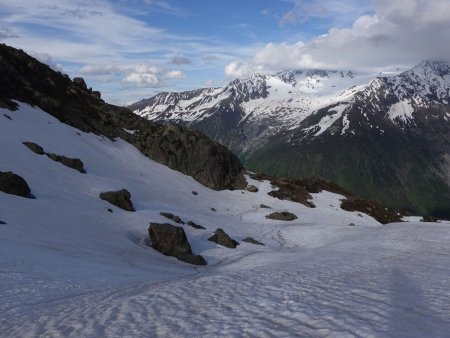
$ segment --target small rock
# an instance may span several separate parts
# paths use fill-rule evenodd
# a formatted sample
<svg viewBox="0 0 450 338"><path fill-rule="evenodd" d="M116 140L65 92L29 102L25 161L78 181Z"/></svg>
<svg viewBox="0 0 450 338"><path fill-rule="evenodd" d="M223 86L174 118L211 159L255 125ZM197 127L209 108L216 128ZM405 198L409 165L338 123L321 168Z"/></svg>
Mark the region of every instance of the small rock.
<svg viewBox="0 0 450 338"><path fill-rule="evenodd" d="M215 208L211 208L212 211L215 212L216 212L216 209Z"/></svg>
<svg viewBox="0 0 450 338"><path fill-rule="evenodd" d="M12 119L9 115L5 114L3 114L4 116L5 117L10 120L12 120Z"/></svg>
<svg viewBox="0 0 450 338"><path fill-rule="evenodd" d="M131 201L131 194L125 189L124 189L117 191L113 191L100 193L99 197L103 200L104 200L124 210L129 211L135 211L135 210Z"/></svg>
<svg viewBox="0 0 450 338"><path fill-rule="evenodd" d="M31 191L26 181L20 176L11 172L0 172L0 191L5 193L14 195L28 198L32 198Z"/></svg>
<svg viewBox="0 0 450 338"><path fill-rule="evenodd" d="M194 191L192 191L193 196L194 195L198 195L198 192Z"/></svg>
<svg viewBox="0 0 450 338"><path fill-rule="evenodd" d="M205 265L207 264L203 257L199 255L194 256L190 245L183 228L169 224L150 223L150 226L148 230L149 236L151 240L151 246L156 250L168 256L172 256L184 262L196 265Z"/></svg>
<svg viewBox="0 0 450 338"><path fill-rule="evenodd" d="M196 229L200 229L205 230L206 228L200 225L195 223L196 222L191 221L190 220L187 224L192 227Z"/></svg>
<svg viewBox="0 0 450 338"><path fill-rule="evenodd" d="M246 190L250 192L255 193L259 191L257 187L254 185L251 185L247 186Z"/></svg>
<svg viewBox="0 0 450 338"><path fill-rule="evenodd" d="M173 214L172 213L160 212L160 215L165 217L175 222L176 223L180 224L184 224L186 223L182 221L180 217Z"/></svg>
<svg viewBox="0 0 450 338"><path fill-rule="evenodd" d="M263 243L256 240L251 237L248 237L241 240L244 242L245 242L256 245L260 245L264 246L264 244Z"/></svg>
<svg viewBox="0 0 450 338"><path fill-rule="evenodd" d="M289 212L275 212L265 216L268 219L278 220L285 221L292 221L299 218L294 214Z"/></svg>
<svg viewBox="0 0 450 338"><path fill-rule="evenodd" d="M8 223L5 222L0 220L0 225L4 225Z"/></svg>
<svg viewBox="0 0 450 338"><path fill-rule="evenodd" d="M348 226L355 226L357 225L353 223L349 223Z"/></svg>
<svg viewBox="0 0 450 338"><path fill-rule="evenodd" d="M108 212L113 213L113 210L110 208L108 208L107 211L110 211Z"/></svg>
<svg viewBox="0 0 450 338"><path fill-rule="evenodd" d="M422 222L438 222L438 218L435 217L430 215L426 215L428 216L423 216L423 218L419 221Z"/></svg>
<svg viewBox="0 0 450 338"><path fill-rule="evenodd" d="M211 236L208 240L216 243L222 246L224 246L230 248L236 248L236 246L240 244L239 243L231 238L230 238L228 234L225 233L223 229L219 228L215 231L215 232L213 236Z"/></svg>
<svg viewBox="0 0 450 338"><path fill-rule="evenodd" d="M37 144L32 142L23 142L24 145L30 149L30 150L39 155L44 155L45 153L43 148Z"/></svg>
<svg viewBox="0 0 450 338"><path fill-rule="evenodd" d="M73 79L73 83L77 85L81 88L85 90L87 90L87 86L84 79L81 77L76 77Z"/></svg>
<svg viewBox="0 0 450 338"><path fill-rule="evenodd" d="M264 204L260 204L260 206L258 207L263 208L269 209L272 208Z"/></svg>

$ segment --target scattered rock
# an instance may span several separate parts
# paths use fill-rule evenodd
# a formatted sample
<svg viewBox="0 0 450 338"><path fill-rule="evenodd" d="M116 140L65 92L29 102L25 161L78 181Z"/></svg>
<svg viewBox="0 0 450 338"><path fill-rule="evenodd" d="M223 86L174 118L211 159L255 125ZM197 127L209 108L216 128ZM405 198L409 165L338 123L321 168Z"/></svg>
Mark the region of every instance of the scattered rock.
<svg viewBox="0 0 450 338"><path fill-rule="evenodd" d="M9 115L5 114L3 114L4 116L5 117L10 120L12 120L12 119Z"/></svg>
<svg viewBox="0 0 450 338"><path fill-rule="evenodd" d="M194 191L192 191L193 196L194 195L198 195L198 192Z"/></svg>
<svg viewBox="0 0 450 338"><path fill-rule="evenodd" d="M203 257L199 255L194 256L190 245L183 228L166 223L162 224L158 223L150 223L150 226L148 230L151 241L151 246L156 250L168 256L172 256L184 262L196 265L205 265L207 264Z"/></svg>
<svg viewBox="0 0 450 338"><path fill-rule="evenodd" d="M298 218L295 214L288 212L275 212L265 216L268 219L278 220L285 221L292 221L298 219Z"/></svg>
<svg viewBox="0 0 450 338"><path fill-rule="evenodd" d="M45 153L43 148L37 144L32 142L23 142L24 145L30 149L30 150L39 155L44 155Z"/></svg>
<svg viewBox="0 0 450 338"><path fill-rule="evenodd" d="M209 209L212 210L214 212L216 212L216 209L214 208Z"/></svg>
<svg viewBox="0 0 450 338"><path fill-rule="evenodd" d="M124 189L117 191L113 191L100 193L99 197L103 200L104 200L124 210L129 211L135 211L135 210L131 201L131 194L125 189Z"/></svg>
<svg viewBox="0 0 450 338"><path fill-rule="evenodd" d="M108 212L113 213L113 210L110 208L108 208L107 211L110 211Z"/></svg>
<svg viewBox="0 0 450 338"><path fill-rule="evenodd" d="M192 227L196 229L200 229L205 230L206 228L200 225L195 223L196 222L191 221L190 220L187 224Z"/></svg>
<svg viewBox="0 0 450 338"><path fill-rule="evenodd" d="M348 226L355 226L357 225L353 223L349 223Z"/></svg>
<svg viewBox="0 0 450 338"><path fill-rule="evenodd" d="M26 181L20 176L11 172L0 172L0 191L5 193L14 195L28 198L32 198L31 191Z"/></svg>
<svg viewBox="0 0 450 338"><path fill-rule="evenodd" d="M428 216L423 216L423 218L419 221L424 222L438 222L438 218L435 217L430 215L426 215Z"/></svg>
<svg viewBox="0 0 450 338"><path fill-rule="evenodd" d="M251 237L248 237L241 240L244 242L245 242L256 245L260 245L264 246L266 244L263 244L263 243L256 240Z"/></svg>
<svg viewBox="0 0 450 338"><path fill-rule="evenodd" d="M259 189L254 185L251 185L247 186L246 190L250 192L255 193L259 191Z"/></svg>
<svg viewBox="0 0 450 338"><path fill-rule="evenodd" d="M182 221L180 217L173 214L172 213L160 212L160 215L165 217L175 222L176 223L180 224L184 224L186 223Z"/></svg>
<svg viewBox="0 0 450 338"><path fill-rule="evenodd" d="M236 248L236 246L240 244L239 243L231 238L230 238L228 234L225 233L223 229L219 228L215 231L215 232L213 236L211 236L208 240L216 243L222 246L224 246L230 248Z"/></svg>
<svg viewBox="0 0 450 338"><path fill-rule="evenodd" d="M80 172L81 173L86 173L83 162L80 159L76 158L71 158L64 156L54 154L50 153L45 154L51 159L64 165Z"/></svg>
<svg viewBox="0 0 450 338"><path fill-rule="evenodd" d="M263 208L269 209L272 208L264 204L260 204L260 206L258 207Z"/></svg>

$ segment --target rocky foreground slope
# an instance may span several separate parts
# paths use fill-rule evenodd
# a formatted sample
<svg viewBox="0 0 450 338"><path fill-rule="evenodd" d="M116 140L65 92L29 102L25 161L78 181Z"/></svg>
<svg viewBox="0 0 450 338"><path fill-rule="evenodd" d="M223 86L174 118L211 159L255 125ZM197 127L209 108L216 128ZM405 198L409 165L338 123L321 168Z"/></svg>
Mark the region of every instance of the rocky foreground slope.
<svg viewBox="0 0 450 338"><path fill-rule="evenodd" d="M243 177L243 167L236 156L230 152L224 147L212 141L199 132L180 127L168 127L159 125L138 117L127 109L107 104L100 97L100 93L88 88L83 79L79 78L72 80L66 75L54 71L46 65L39 62L22 51L0 44L0 106L4 108L17 109L16 104L11 100L16 100L38 106L61 121L86 132L91 132L111 138L119 137L133 144L148 157L181 172L190 175L203 184L214 189L222 189L229 188L233 189L245 187L245 181Z"/></svg>

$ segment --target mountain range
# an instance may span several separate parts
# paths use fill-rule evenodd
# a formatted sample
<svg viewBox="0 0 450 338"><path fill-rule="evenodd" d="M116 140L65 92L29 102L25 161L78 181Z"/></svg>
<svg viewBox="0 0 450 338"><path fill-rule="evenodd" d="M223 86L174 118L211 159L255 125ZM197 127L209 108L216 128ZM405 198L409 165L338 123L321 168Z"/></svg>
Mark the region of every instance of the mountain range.
<svg viewBox="0 0 450 338"><path fill-rule="evenodd" d="M129 106L135 114L163 124L177 124L198 129L236 153L248 169L272 175L294 177L321 176L363 196L379 199L387 206L415 213L422 213L450 218L450 64L442 61L425 61L404 72L372 74L350 71L309 70L283 71L273 75L255 74L247 78L237 79L222 87L200 89L186 92L162 93Z"/></svg>

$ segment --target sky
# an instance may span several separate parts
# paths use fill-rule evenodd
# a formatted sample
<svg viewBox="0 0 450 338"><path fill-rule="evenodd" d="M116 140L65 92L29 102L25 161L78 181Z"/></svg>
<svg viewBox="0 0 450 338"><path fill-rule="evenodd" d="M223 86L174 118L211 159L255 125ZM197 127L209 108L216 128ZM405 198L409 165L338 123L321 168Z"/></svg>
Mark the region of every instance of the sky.
<svg viewBox="0 0 450 338"><path fill-rule="evenodd" d="M107 102L124 105L149 97L161 91L178 91L222 85L235 78L248 76L253 73L273 73L286 69L333 69L376 72L409 67L425 59L450 60L450 0L444 0L212 0L0 0L0 41L14 47L22 49L54 68L70 75L84 77L88 85L102 92L102 96Z"/></svg>

